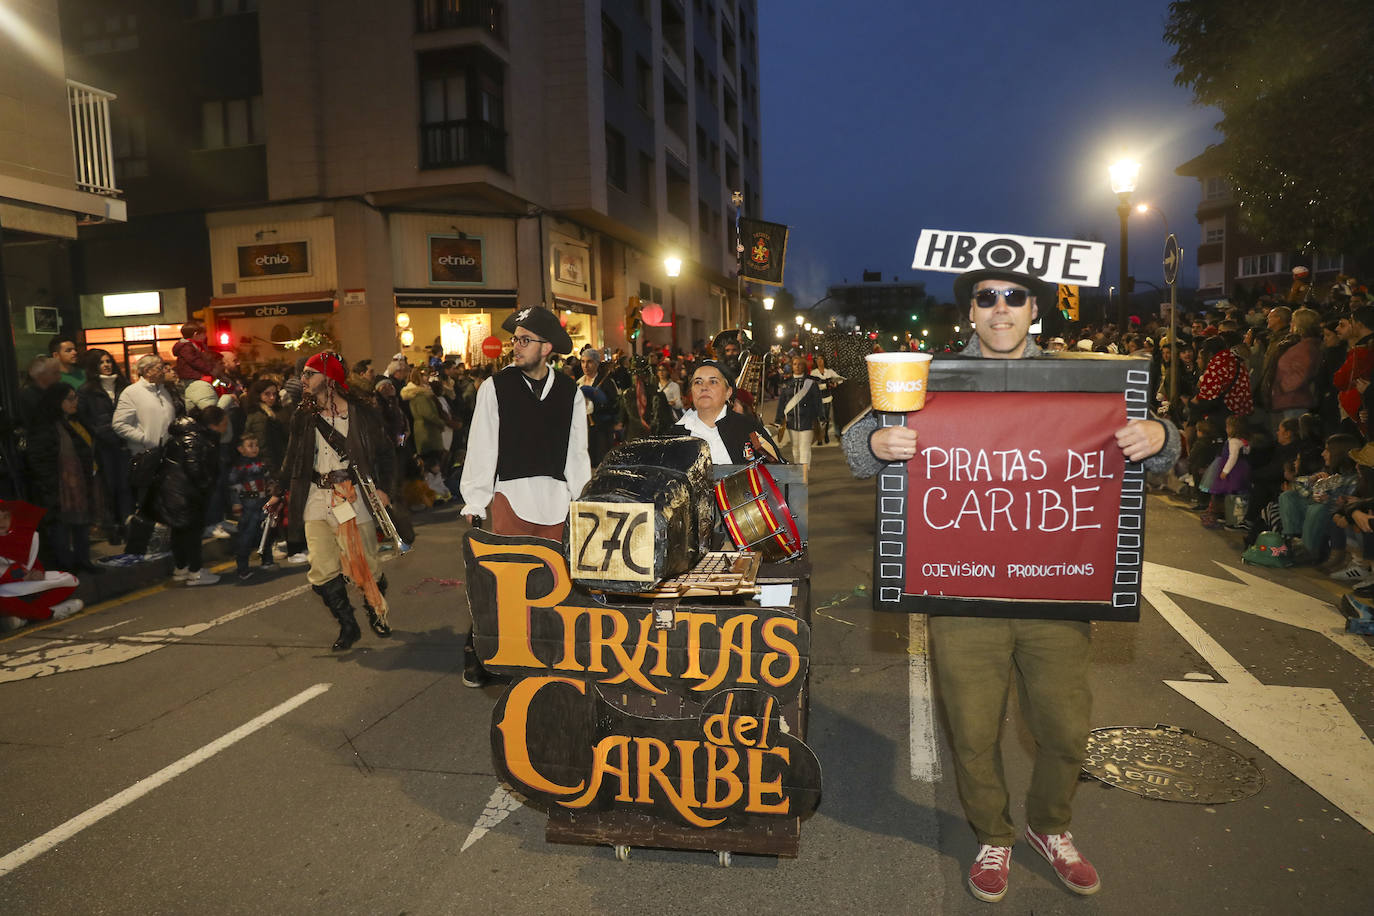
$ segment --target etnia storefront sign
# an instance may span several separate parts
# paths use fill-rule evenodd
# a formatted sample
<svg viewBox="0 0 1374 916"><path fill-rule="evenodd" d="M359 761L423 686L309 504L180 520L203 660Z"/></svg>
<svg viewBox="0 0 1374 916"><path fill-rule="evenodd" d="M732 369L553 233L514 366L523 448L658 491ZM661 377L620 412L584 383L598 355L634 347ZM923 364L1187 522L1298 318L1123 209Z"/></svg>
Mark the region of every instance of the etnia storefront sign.
<svg viewBox="0 0 1374 916"><path fill-rule="evenodd" d="M1003 269L1031 275L1046 283L1094 287L1099 285L1106 247L1104 243L1075 240L935 229L924 229L920 234L912 265L913 269L958 273L982 269Z"/></svg>

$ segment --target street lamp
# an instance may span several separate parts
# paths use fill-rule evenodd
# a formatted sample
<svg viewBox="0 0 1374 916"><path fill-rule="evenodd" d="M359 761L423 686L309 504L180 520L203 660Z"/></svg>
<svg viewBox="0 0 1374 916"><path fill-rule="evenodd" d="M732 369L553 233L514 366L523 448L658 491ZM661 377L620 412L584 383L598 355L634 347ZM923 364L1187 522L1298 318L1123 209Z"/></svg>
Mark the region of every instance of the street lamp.
<svg viewBox="0 0 1374 916"><path fill-rule="evenodd" d="M1120 260L1120 301L1118 326L1123 329L1126 325L1128 261L1128 219L1130 212L1130 195L1135 190L1141 166L1137 161L1123 158L1109 167L1110 182L1113 192L1117 194L1120 202L1118 208L1121 229Z"/></svg>
<svg viewBox="0 0 1374 916"><path fill-rule="evenodd" d="M674 353L677 349L677 340L678 320L676 302L676 281L681 272L682 262L679 257L671 255L664 258L664 270L670 280L671 300L671 321L672 325L670 350Z"/></svg>
<svg viewBox="0 0 1374 916"><path fill-rule="evenodd" d="M775 303L774 297L769 296L764 298L762 300L765 311L771 311Z"/></svg>

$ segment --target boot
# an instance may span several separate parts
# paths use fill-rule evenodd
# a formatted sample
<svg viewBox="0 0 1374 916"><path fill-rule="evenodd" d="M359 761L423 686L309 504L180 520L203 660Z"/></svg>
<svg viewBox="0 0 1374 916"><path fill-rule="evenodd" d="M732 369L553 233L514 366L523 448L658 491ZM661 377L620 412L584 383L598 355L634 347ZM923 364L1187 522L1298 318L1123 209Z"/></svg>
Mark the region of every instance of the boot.
<svg viewBox="0 0 1374 916"><path fill-rule="evenodd" d="M331 647L335 651L346 651L361 637L361 631L355 617L355 613L348 598L344 576L340 575L321 585L312 586L313 590L320 595L326 607L340 624L339 636Z"/></svg>
<svg viewBox="0 0 1374 916"><path fill-rule="evenodd" d="M378 617L374 609L364 595L363 602L370 627L379 638L388 638L391 634L391 628ZM388 584L384 573L377 581L378 590L385 596Z"/></svg>

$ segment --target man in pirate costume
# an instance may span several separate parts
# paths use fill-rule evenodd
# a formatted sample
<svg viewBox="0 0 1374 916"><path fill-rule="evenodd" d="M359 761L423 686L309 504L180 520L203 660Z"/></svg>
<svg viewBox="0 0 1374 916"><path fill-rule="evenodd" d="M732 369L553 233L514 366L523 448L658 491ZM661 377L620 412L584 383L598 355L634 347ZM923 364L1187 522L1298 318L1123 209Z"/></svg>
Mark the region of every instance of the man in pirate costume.
<svg viewBox="0 0 1374 916"><path fill-rule="evenodd" d="M360 589L371 628L380 637L389 637L385 577L380 575L375 522L359 489L358 478L368 478L375 483L377 496L383 507L391 503L385 488L394 480L395 449L385 430L379 411L350 391L346 383L346 368L338 353L324 352L309 358L302 373L302 403L292 417L288 446L277 479L292 495L287 541L307 543L310 563L307 579L341 627L333 650L348 650L362 635L346 590L345 576ZM358 479L350 473L350 465L357 469Z"/></svg>
<svg viewBox="0 0 1374 916"><path fill-rule="evenodd" d="M572 350L572 341L553 313L537 305L516 311L502 324L512 335L512 363L483 383L478 390L460 487L465 520L488 518L488 529L498 534L562 539L570 503L581 492L591 476L586 405L579 387L566 373L550 371L547 361L551 353L566 354ZM489 678L477 657L471 630L466 640L463 684L481 688Z"/></svg>

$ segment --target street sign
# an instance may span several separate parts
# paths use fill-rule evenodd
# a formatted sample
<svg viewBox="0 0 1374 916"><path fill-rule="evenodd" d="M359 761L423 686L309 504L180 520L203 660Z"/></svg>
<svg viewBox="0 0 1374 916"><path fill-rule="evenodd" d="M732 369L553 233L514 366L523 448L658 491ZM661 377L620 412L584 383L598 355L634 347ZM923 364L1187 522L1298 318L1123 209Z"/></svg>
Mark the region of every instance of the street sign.
<svg viewBox="0 0 1374 916"><path fill-rule="evenodd" d="M1172 285L1176 283L1182 253L1175 236L1171 233L1167 236L1163 258L1164 278L1167 284Z"/></svg>
<svg viewBox="0 0 1374 916"><path fill-rule="evenodd" d="M1079 286L1060 284L1058 288L1058 307L1068 320L1075 321L1079 319Z"/></svg>
<svg viewBox="0 0 1374 916"><path fill-rule="evenodd" d="M489 336L482 341L482 352L484 356L490 359L495 359L501 356L503 348L500 338L493 336Z"/></svg>

